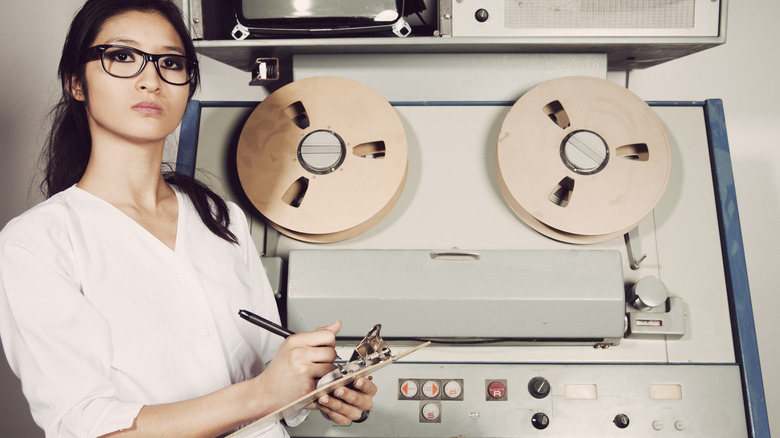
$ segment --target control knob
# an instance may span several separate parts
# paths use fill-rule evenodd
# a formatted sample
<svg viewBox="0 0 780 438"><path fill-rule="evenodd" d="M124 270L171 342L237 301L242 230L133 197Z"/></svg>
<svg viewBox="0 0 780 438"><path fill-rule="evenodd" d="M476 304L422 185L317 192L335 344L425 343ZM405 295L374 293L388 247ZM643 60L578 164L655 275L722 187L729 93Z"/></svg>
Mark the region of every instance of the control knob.
<svg viewBox="0 0 780 438"><path fill-rule="evenodd" d="M642 278L627 291L627 301L640 311L646 311L665 304L668 297L668 292L666 287L663 282L656 278L651 276L647 276Z"/></svg>
<svg viewBox="0 0 780 438"><path fill-rule="evenodd" d="M540 399L544 398L550 394L550 383L543 377L538 376L531 379L528 384L528 390L531 395L535 398Z"/></svg>
<svg viewBox="0 0 780 438"><path fill-rule="evenodd" d="M545 413L539 412L533 415L531 420L533 427L540 430L546 428L549 424L549 418Z"/></svg>
<svg viewBox="0 0 780 438"><path fill-rule="evenodd" d="M620 414L616 415L613 421L616 426L621 429L628 427L629 423L629 417L625 414Z"/></svg>

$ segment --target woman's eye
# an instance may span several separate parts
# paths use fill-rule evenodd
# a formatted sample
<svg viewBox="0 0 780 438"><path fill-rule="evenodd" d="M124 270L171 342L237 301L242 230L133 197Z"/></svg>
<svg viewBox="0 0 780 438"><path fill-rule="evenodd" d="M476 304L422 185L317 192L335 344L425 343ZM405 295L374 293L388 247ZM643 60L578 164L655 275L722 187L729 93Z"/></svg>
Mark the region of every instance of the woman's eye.
<svg viewBox="0 0 780 438"><path fill-rule="evenodd" d="M176 57L169 57L161 59L160 66L163 68L171 70L182 70L184 67L184 61Z"/></svg>
<svg viewBox="0 0 780 438"><path fill-rule="evenodd" d="M135 57L132 52L125 50L119 50L108 53L110 59L116 62L135 62Z"/></svg>

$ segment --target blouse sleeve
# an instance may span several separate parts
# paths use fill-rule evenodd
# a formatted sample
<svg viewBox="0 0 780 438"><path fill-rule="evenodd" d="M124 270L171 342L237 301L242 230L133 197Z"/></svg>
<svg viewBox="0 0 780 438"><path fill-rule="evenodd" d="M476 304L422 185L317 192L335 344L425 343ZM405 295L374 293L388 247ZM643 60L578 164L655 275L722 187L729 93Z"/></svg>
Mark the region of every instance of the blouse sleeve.
<svg viewBox="0 0 780 438"><path fill-rule="evenodd" d="M245 262L249 280L248 291L250 295L248 299L250 311L276 323L280 323L280 317L275 297L257 249L252 239L246 218L242 210L235 204L229 202L231 222L231 231L236 235L243 259ZM243 335L254 348L266 366L269 363L282 343L283 339L266 331L242 322L241 326Z"/></svg>
<svg viewBox="0 0 780 438"><path fill-rule="evenodd" d="M234 225L233 230L236 234L245 256L250 274L252 295L251 300L252 311L276 323L280 323L280 317L275 299L268 278L261 261L259 253L251 237L246 219L239 207L231 203L231 219ZM278 336L263 337L262 341L259 335L257 340L250 342L258 348L260 357L264 360L266 365L270 362L284 339ZM307 418L309 411L304 409L297 413L285 418L285 423L289 426L297 426ZM260 335L260 329L253 332Z"/></svg>
<svg viewBox="0 0 780 438"><path fill-rule="evenodd" d="M0 333L4 350L12 370L21 379L23 391L29 403L34 420L46 432L46 436L71 437L97 436L130 427L143 405L135 403L124 403L114 399L114 389L109 379L113 348L108 324L81 293L74 261L75 254L69 242L67 221L57 214L38 214L10 222L0 234Z"/></svg>

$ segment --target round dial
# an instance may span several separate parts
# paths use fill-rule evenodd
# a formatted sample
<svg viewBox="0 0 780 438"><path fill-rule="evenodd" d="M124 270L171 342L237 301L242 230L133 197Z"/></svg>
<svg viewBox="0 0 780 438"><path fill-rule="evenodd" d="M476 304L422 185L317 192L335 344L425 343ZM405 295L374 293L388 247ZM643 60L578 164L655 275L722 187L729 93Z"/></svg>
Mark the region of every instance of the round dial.
<svg viewBox="0 0 780 438"><path fill-rule="evenodd" d="M531 395L535 398L539 399L544 398L550 394L550 383L543 377L538 376L531 379L528 384L528 390Z"/></svg>
<svg viewBox="0 0 780 438"><path fill-rule="evenodd" d="M546 428L549 424L549 418L545 413L538 412L533 415L531 420L533 427L540 430Z"/></svg>

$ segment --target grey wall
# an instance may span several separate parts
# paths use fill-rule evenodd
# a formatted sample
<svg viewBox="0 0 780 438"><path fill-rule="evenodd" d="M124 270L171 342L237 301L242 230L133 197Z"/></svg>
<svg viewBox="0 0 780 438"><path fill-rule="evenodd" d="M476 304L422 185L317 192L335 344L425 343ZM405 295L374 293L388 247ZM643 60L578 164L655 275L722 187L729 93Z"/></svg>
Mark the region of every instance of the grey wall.
<svg viewBox="0 0 780 438"><path fill-rule="evenodd" d="M780 332L780 321L773 313L780 305L774 279L776 259L772 255L780 246L780 234L776 229L780 221L780 138L775 131L780 118L780 88L776 81L780 63L776 55L780 39L776 21L780 14L780 3L770 0L756 0L751 2L731 1L729 15L729 41L723 46L630 74L629 88L647 100L700 100L720 97L724 102L747 261L770 420L774 430L780 430L780 374L771 371L780 368L780 350L771 335ZM0 226L41 199L31 180L39 150L44 138L46 113L57 98L59 87L56 77L56 68L66 29L81 0L5 0L0 15L0 53L3 57L0 78ZM33 437L44 435L32 422L17 380L2 357L0 361L0 436ZM250 100L265 97L265 90L247 86L248 74L207 59L202 59L203 83L199 98L205 100ZM610 79L624 83L625 73L610 73Z"/></svg>

